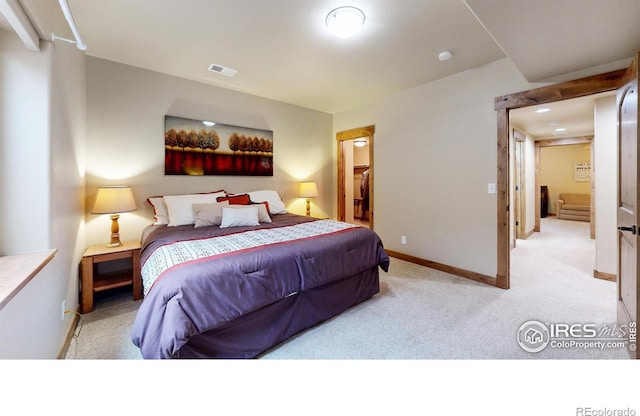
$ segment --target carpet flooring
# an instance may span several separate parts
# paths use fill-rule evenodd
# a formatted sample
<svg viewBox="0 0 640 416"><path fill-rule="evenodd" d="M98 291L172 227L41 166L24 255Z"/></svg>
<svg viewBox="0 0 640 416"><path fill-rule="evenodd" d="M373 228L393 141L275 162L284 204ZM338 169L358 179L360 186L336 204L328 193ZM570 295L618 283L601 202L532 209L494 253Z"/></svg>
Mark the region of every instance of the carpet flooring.
<svg viewBox="0 0 640 416"><path fill-rule="evenodd" d="M518 240L511 258L511 289L503 290L393 258L388 273L381 272L381 292L373 298L324 323L299 334L262 355L262 360L299 359L514 359L628 359L625 348L547 348L537 354L524 351L517 342L517 330L526 321L535 320L545 323L584 323L612 326L616 323L616 283L593 278L595 242L589 238L589 223L561 220L550 217L542 220L542 231L525 240ZM131 300L130 292L110 292L95 300L95 311L82 316L77 336L72 340L66 359L142 359L138 349L130 342L129 331L140 302Z"/></svg>

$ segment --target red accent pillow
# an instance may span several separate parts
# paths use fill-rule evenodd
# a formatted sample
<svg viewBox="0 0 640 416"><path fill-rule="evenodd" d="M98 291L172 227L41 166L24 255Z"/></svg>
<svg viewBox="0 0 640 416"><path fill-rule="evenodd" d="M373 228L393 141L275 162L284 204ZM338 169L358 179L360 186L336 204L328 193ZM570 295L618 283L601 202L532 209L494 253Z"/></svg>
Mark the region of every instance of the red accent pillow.
<svg viewBox="0 0 640 416"><path fill-rule="evenodd" d="M217 197L217 202L229 201L230 206L231 205L249 205L251 201L250 202L250 198L248 194L242 194L238 195L232 195L224 197Z"/></svg>

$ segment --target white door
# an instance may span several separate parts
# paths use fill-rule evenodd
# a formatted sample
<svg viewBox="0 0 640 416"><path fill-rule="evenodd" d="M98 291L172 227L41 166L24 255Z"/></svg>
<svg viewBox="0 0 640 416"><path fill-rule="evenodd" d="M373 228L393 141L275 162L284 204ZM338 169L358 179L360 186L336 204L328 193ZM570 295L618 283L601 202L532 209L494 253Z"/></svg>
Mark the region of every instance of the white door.
<svg viewBox="0 0 640 416"><path fill-rule="evenodd" d="M639 297L638 288L638 261L639 257L638 230L639 201L638 162L639 158L638 137L638 57L637 55L628 70L624 85L619 88L617 94L618 117L619 165L617 218L619 242L618 298L617 319L619 324L623 327L629 328L629 351L632 358L638 358L636 347L635 333L638 314Z"/></svg>

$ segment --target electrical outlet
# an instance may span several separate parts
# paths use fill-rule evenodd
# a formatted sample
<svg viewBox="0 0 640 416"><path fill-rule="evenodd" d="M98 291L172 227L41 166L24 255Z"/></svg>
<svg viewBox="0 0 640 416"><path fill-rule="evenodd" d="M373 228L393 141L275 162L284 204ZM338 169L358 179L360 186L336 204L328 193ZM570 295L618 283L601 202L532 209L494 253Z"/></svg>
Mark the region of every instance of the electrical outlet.
<svg viewBox="0 0 640 416"><path fill-rule="evenodd" d="M402 235L401 238L401 244L405 245L407 244L407 240L406 236Z"/></svg>
<svg viewBox="0 0 640 416"><path fill-rule="evenodd" d="M66 300L63 300L61 304L61 321L64 321L65 317L66 305Z"/></svg>

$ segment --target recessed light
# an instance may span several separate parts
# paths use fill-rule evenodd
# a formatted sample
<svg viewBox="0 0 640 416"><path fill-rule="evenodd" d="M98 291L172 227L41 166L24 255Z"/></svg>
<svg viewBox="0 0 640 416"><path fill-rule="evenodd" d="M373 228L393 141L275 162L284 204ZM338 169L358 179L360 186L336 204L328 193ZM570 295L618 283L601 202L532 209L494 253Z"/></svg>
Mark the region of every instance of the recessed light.
<svg viewBox="0 0 640 416"><path fill-rule="evenodd" d="M551 111L549 108L541 108L535 111L537 113L545 113Z"/></svg>
<svg viewBox="0 0 640 416"><path fill-rule="evenodd" d="M451 51L445 50L447 51L443 51L438 55L438 59L441 61L446 61L452 58L453 57L453 53Z"/></svg>
<svg viewBox="0 0 640 416"><path fill-rule="evenodd" d="M325 23L330 32L339 37L346 38L354 35L363 25L365 21L365 15L360 9L349 6L340 7L333 10L326 16Z"/></svg>

